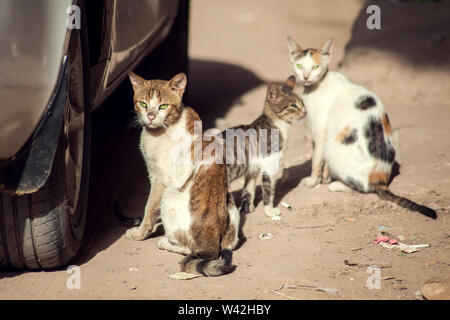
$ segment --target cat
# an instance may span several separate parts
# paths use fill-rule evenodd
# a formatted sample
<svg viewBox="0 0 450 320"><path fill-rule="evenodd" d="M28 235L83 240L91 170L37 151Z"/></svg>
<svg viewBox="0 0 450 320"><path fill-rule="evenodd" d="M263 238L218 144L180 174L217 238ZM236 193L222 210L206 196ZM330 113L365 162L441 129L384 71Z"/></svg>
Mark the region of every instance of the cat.
<svg viewBox="0 0 450 320"><path fill-rule="evenodd" d="M198 115L193 109L184 106L182 99L188 79L184 73L177 74L170 81L158 80L145 80L130 71L129 76L134 92L134 107L138 120L142 126L140 149L147 165L151 188L143 219L139 226L128 229L126 233L127 238L134 240L145 240L151 233L159 213L166 234L158 241L158 248L185 255L187 256L180 262L182 271L209 276L217 276L232 272L235 268L231 263L232 251L238 243L239 213L227 188L226 164L207 163L202 159L196 163L193 156L194 130L195 122L201 121ZM184 161L179 162L173 155L180 144L180 137L187 138L189 143Z"/></svg>
<svg viewBox="0 0 450 320"><path fill-rule="evenodd" d="M272 83L268 85L263 112L255 121L248 125L243 125L230 128L223 132L223 136L227 136L227 131L234 132L251 132L252 129L256 133L261 132L265 129L268 134L261 136L255 133L253 143L255 149L251 149L252 142L249 135L245 137L245 143L237 143L231 152L234 152L234 159L238 159L237 152L245 153L245 162L240 164L236 161L227 164L227 178L229 183L240 177L245 176L245 184L242 192L241 213L249 213L254 211L254 200L256 181L259 175L262 174L262 190L265 215L275 220L280 220L281 210L273 206L275 191L275 177L277 172L278 164L286 148L290 129L293 122L303 119L306 115L306 110L301 99L295 91L296 81L295 76L291 76L285 82L283 86ZM263 143L266 147L267 152L264 154L260 151ZM276 134L277 141L272 141L272 134ZM231 141L227 138L227 144Z"/></svg>
<svg viewBox="0 0 450 320"><path fill-rule="evenodd" d="M392 171L396 157L396 150L389 118L379 97L363 87L349 82L345 76L338 72L328 70L328 65L331 59L333 46L333 39L329 39L320 50L316 49L304 49L288 36L289 57L299 81L304 84L304 90L301 96L303 100L308 113L307 117L313 139L312 171L310 176L302 179L301 185L310 188L315 186L319 183L328 184L328 189L333 192L354 190L364 193L374 192L383 200L391 201L402 207L415 211L432 218L436 218L438 214L434 210L393 194L388 188Z"/></svg>

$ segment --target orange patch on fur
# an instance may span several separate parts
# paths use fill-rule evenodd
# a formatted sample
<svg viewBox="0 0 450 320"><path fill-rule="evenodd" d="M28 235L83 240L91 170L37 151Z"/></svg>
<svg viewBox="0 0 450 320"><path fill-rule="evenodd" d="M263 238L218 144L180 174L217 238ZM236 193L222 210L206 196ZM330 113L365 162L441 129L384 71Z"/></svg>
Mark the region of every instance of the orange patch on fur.
<svg viewBox="0 0 450 320"><path fill-rule="evenodd" d="M370 173L369 178L369 185L374 186L387 186L388 184L389 177L388 173L374 170Z"/></svg>
<svg viewBox="0 0 450 320"><path fill-rule="evenodd" d="M341 142L348 136L350 129L350 128L351 127L347 126L336 136L335 141L337 142Z"/></svg>
<svg viewBox="0 0 450 320"><path fill-rule="evenodd" d="M321 56L321 51L317 50L318 51L315 51L312 55L313 60L317 63L315 64L319 64L320 65L321 63L320 54Z"/></svg>
<svg viewBox="0 0 450 320"><path fill-rule="evenodd" d="M188 107L186 107L186 129L192 136L194 133L194 125L195 121L201 121L200 117L199 116L192 108Z"/></svg>
<svg viewBox="0 0 450 320"><path fill-rule="evenodd" d="M382 116L382 125L385 133L389 135L393 134L392 133L392 129L391 128L389 119L386 113L385 112Z"/></svg>
<svg viewBox="0 0 450 320"><path fill-rule="evenodd" d="M201 256L210 256L214 258L218 257L221 246L221 240L225 235L229 225L229 220L227 204L227 189L226 164L213 164L209 166L201 165L195 174L190 193L190 211L193 222L192 221L190 233L195 241L195 248L193 248L194 253L201 254Z"/></svg>

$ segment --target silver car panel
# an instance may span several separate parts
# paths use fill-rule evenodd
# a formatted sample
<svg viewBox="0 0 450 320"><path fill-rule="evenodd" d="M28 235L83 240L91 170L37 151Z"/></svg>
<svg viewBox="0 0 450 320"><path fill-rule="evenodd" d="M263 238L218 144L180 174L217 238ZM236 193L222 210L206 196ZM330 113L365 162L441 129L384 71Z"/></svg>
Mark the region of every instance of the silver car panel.
<svg viewBox="0 0 450 320"><path fill-rule="evenodd" d="M53 94L70 33L66 26L67 15L66 11L72 0L0 0L0 161L13 158L32 134L47 107ZM91 66L91 103L93 108L99 105L120 83L126 75L126 71L136 66L140 60L167 36L178 9L178 0L107 0L107 10L113 7L113 16L111 20L109 46L110 53L103 61Z"/></svg>
<svg viewBox="0 0 450 320"><path fill-rule="evenodd" d="M66 0L43 0L35 1L1 0L0 5L0 159L9 159L21 148L33 131L47 106L54 90L61 64L67 30L66 25L66 10L72 1Z"/></svg>

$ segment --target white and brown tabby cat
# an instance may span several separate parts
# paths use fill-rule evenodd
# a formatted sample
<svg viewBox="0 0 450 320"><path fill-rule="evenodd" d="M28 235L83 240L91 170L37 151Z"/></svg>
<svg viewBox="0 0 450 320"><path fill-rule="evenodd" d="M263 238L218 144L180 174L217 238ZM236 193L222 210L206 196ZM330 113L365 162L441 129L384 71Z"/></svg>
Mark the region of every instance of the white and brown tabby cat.
<svg viewBox="0 0 450 320"><path fill-rule="evenodd" d="M140 148L146 163L151 184L151 190L145 209L145 214L140 226L127 230L126 235L131 240L143 240L151 234L159 211L165 232L165 236L158 241L158 248L186 255L180 264L183 271L209 276L218 276L233 271L235 267L231 263L231 250L235 248L238 242L239 213L227 188L226 166L223 164L205 163L203 158L198 162L194 161L193 150L194 136L194 121L201 121L196 112L183 104L182 98L187 82L186 75L180 72L169 81L157 80L146 80L130 72L129 77L134 89L134 109L143 128L140 143ZM189 155L180 163L174 157L174 150L179 149L180 137L189 138L191 145L186 151Z"/></svg>
<svg viewBox="0 0 450 320"><path fill-rule="evenodd" d="M274 220L280 220L280 209L273 206L275 191L275 179L278 169L279 162L286 148L289 135L290 128L293 122L303 119L306 115L306 111L301 99L295 92L296 81L295 76L291 76L285 81L284 85L280 86L274 83L269 84L264 104L263 113L255 120L251 124L238 126L228 129L222 133L225 137L228 131L235 132L266 132L267 136L254 134L255 140L255 151L251 151L250 137L246 136L242 141L240 147L237 143L232 151L235 155L232 159L238 159L237 153L241 152L245 154L245 163L239 163L235 161L227 163L227 174L229 183L234 180L245 175L245 182L241 197L242 201L241 212L246 213L254 212L254 200L256 181L261 173L262 179L262 184L264 211L266 216L270 217ZM265 147L265 153L261 152L261 147ZM271 140L274 133L277 139ZM227 136L227 145L230 141Z"/></svg>
<svg viewBox="0 0 450 320"><path fill-rule="evenodd" d="M389 119L382 103L378 96L361 86L356 85L348 81L341 73L328 70L328 64L331 60L333 45L333 39L328 40L321 49L304 49L288 36L289 56L293 67L298 78L305 86L302 98L308 113L308 121L314 140L311 176L303 179L301 184L306 187L312 187L320 183L330 183L328 187L329 191L347 191L351 188L363 193L374 192L382 199L391 201L405 208L415 211L432 218L436 218L436 212L430 208L415 203L405 198L392 194L388 188L389 181L396 155ZM331 177L338 180L331 183Z"/></svg>

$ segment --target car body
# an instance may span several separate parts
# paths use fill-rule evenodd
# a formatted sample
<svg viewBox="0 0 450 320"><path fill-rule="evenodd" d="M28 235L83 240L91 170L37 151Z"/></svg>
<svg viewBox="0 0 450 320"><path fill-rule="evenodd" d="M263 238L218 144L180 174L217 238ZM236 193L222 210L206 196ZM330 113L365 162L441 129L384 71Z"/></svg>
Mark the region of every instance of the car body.
<svg viewBox="0 0 450 320"><path fill-rule="evenodd" d="M24 0L2 0L0 6L0 134L0 267L9 267L34 269L59 266L68 262L75 254L83 235L89 172L90 132L90 113L98 107L139 63L166 41L183 49L176 61L154 61L177 66L176 71L185 71L187 58L187 34L188 0L113 0L91 1L49 0L28 1ZM41 197L45 191L44 199L58 198L61 202L40 209L40 219L44 219L46 211L55 219L54 227L61 229L59 242L55 244L54 256L42 260L36 252L36 240L23 247L8 245L12 242L20 243L28 237L34 238L33 229L38 228L39 220L33 214L34 199ZM59 244L75 242L71 248L61 249ZM49 186L56 183L62 191L49 190ZM22 201L31 203L27 210L21 208ZM67 226L60 228L58 221L65 221L68 216ZM69 242L66 238L68 233L74 234ZM30 249L34 255L27 256Z"/></svg>

